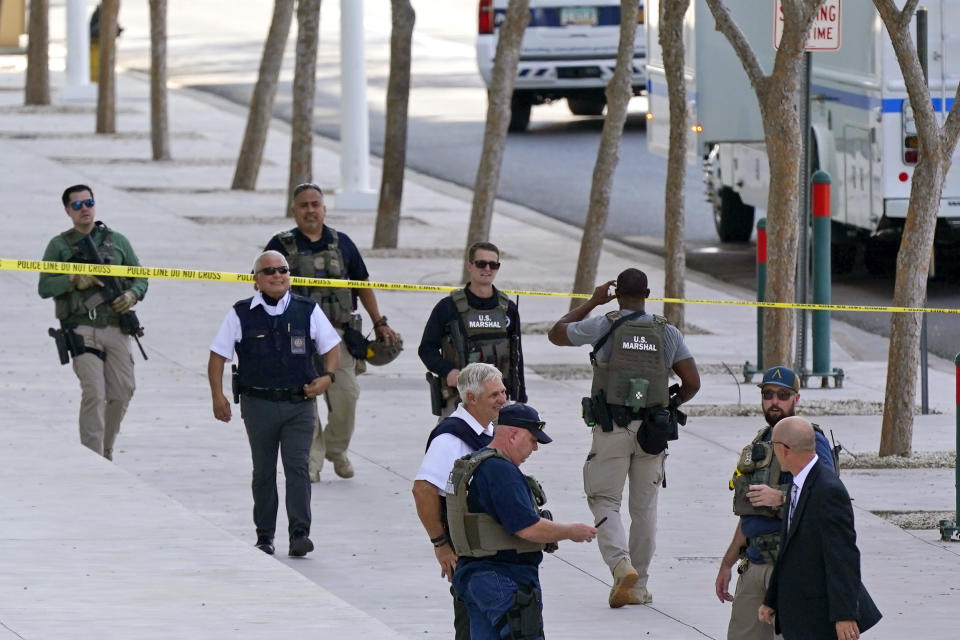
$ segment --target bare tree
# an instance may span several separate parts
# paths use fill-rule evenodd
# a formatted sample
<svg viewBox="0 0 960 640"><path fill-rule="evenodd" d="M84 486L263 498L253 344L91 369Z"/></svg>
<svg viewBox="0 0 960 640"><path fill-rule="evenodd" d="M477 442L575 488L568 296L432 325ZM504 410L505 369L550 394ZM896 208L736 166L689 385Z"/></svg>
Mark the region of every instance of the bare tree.
<svg viewBox="0 0 960 640"><path fill-rule="evenodd" d="M320 0L298 0L297 9L297 17L298 29L292 103L290 161L288 182L286 215L293 216L293 190L299 184L312 181L312 139L316 84L316 66L319 37Z"/></svg>
<svg viewBox="0 0 960 640"><path fill-rule="evenodd" d="M690 0L662 0L659 6L659 29L658 38L662 53L668 93L670 119L669 142L665 195L665 297L681 299L685 297L685 245L684 240L685 206L684 193L687 140L687 105L684 75L684 57L683 24ZM682 331L685 323L685 308L683 304L664 303L664 314L668 321Z"/></svg>
<svg viewBox="0 0 960 640"><path fill-rule="evenodd" d="M593 173L588 210L584 226L573 290L577 293L590 294L594 289L604 234L609 212L610 194L614 172L618 163L620 145L629 102L632 95L633 62L638 9L637 0L621 0L619 41L617 59L614 74L605 90L607 109ZM574 297L571 301L571 309L581 304L582 300Z"/></svg>
<svg viewBox="0 0 960 640"><path fill-rule="evenodd" d="M530 20L529 0L510 0L506 11L505 18L497 31L498 37L491 82L488 92L488 105L482 149L475 182L473 202L466 246L488 239L510 119L511 105L524 32ZM465 282L468 278L465 266L461 277Z"/></svg>
<svg viewBox="0 0 960 640"><path fill-rule="evenodd" d="M49 0L31 0L30 5L28 23L28 41L25 98L25 105L50 105L49 64Z"/></svg>
<svg viewBox="0 0 960 640"><path fill-rule="evenodd" d="M392 13L390 68L386 100L386 119L382 171L377 215L373 243L373 248L396 248L398 243L399 225L405 167L408 119L408 108L411 77L411 45L415 19L415 12L409 0L391 0Z"/></svg>
<svg viewBox="0 0 960 640"><path fill-rule="evenodd" d="M151 105L151 136L152 156L153 160L169 160L171 156L169 131L167 81L167 0L149 0L150 13L151 69L150 97Z"/></svg>
<svg viewBox="0 0 960 640"><path fill-rule="evenodd" d="M806 36L816 10L823 0L782 0L784 23L783 33L770 75L765 75L750 45L721 0L706 0L719 31L727 38L736 53L757 96L765 137L770 177L767 211L767 231L770 249L765 300L772 302L793 302L795 298L795 282L799 231L800 169L803 137L798 106L798 91L803 63ZM764 309L763 361L769 363L790 362L793 327L793 312L788 309Z"/></svg>
<svg viewBox="0 0 960 640"><path fill-rule="evenodd" d="M939 126L917 52L910 33L910 24L919 0L908 0L900 11L892 0L873 0L890 38L903 76L916 123L919 142L919 157L913 173L908 208L897 260L893 305L903 307L925 307L927 279L933 247L934 235L944 182L960 133L959 87L943 127ZM879 455L909 456L912 452L913 413L920 342L920 313L893 313L888 355L888 366Z"/></svg>
<svg viewBox="0 0 960 640"><path fill-rule="evenodd" d="M239 190L254 190L262 159L269 123L271 119L279 75L294 10L294 0L275 0L273 15L262 56L258 79L251 98L246 127L231 188Z"/></svg>
<svg viewBox="0 0 960 640"><path fill-rule="evenodd" d="M116 58L117 21L119 10L119 0L103 0L100 9L99 32L99 53L98 88L96 123L96 133L116 133L116 76L115 72Z"/></svg>

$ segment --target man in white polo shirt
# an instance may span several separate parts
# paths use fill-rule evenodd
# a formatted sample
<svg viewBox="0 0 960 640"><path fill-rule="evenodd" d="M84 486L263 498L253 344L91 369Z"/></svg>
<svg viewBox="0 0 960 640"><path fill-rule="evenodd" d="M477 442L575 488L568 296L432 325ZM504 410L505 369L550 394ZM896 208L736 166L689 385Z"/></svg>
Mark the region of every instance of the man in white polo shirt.
<svg viewBox="0 0 960 640"><path fill-rule="evenodd" d="M457 376L457 389L463 400L452 414L437 425L428 438L426 452L413 486L413 493L419 517L433 545L436 558L441 567L441 576L450 581L457 563L457 557L450 542L446 520L445 491L447 480L455 461L487 445L493 437L493 424L507 399L501 372L493 365L482 363L472 363L463 368ZM454 595L454 621L457 640L469 640L469 616L465 604Z"/></svg>

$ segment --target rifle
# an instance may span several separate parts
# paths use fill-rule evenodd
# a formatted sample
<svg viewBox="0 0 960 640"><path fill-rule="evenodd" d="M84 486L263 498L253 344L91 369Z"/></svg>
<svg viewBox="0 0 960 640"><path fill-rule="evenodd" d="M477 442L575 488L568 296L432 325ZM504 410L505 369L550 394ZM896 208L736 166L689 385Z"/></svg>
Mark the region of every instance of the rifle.
<svg viewBox="0 0 960 640"><path fill-rule="evenodd" d="M133 337L144 359L148 359L147 355L140 342L139 338L144 336L144 331L135 312L130 310L119 315L119 327L122 333ZM100 276L99 278L103 285L100 293L104 303L110 304L124 293L116 277L110 276ZM89 263L106 264L93 242L92 233L82 237L81 246L82 254L88 254L81 256Z"/></svg>

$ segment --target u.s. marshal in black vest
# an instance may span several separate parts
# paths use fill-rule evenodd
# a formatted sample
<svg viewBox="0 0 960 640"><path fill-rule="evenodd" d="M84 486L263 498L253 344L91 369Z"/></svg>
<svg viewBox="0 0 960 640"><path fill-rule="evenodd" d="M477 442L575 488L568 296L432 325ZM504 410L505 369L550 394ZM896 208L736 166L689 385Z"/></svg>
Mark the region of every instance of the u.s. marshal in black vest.
<svg viewBox="0 0 960 640"><path fill-rule="evenodd" d="M215 418L225 422L231 419L231 406L222 389L224 364L237 353L240 364L234 380L234 401L241 403L241 413L250 443L253 465L252 486L258 549L273 554L278 502L276 483L278 449L284 466L290 556L302 556L315 548L309 537L311 520L310 502L311 488L308 470L308 459L316 417L315 397L325 392L332 382L339 363L339 336L314 300L290 293L290 275L286 259L276 251L265 251L254 262L254 277L258 291L254 296L237 302L227 314L211 347L208 370ZM318 371L315 364L315 354L322 354L323 371Z"/></svg>
<svg viewBox="0 0 960 640"><path fill-rule="evenodd" d="M517 305L493 285L501 265L499 248L488 242L478 242L469 247L466 268L469 274L469 281L463 289L457 289L436 304L425 326L418 352L420 358L429 371L428 378L431 388L431 407L434 415L444 417L450 414L461 400L457 392L457 375L468 363L481 362L493 365L501 372L509 400L526 403L527 399L524 376L519 313Z"/></svg>
<svg viewBox="0 0 960 640"><path fill-rule="evenodd" d="M457 387L463 400L452 414L440 422L430 434L422 463L417 473L413 488L418 515L433 545L436 558L441 567L441 576L451 580L458 559L449 538L445 513L445 490L448 477L455 461L489 444L493 435L493 424L507 399L500 371L492 365L484 363L474 363L466 366L457 377ZM469 618L466 605L454 596L454 620L457 640L469 640Z"/></svg>

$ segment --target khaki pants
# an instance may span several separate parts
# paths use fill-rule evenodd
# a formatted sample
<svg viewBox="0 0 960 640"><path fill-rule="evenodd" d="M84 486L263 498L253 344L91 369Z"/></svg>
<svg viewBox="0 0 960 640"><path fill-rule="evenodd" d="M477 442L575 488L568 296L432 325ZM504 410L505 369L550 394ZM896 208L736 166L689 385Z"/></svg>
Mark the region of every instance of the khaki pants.
<svg viewBox="0 0 960 640"><path fill-rule="evenodd" d="M758 611L763 602L773 568L770 564L758 564L749 563L744 573L739 575L736 586L728 630L727 640L781 640L782 636L774 634L774 625L758 621Z"/></svg>
<svg viewBox="0 0 960 640"><path fill-rule="evenodd" d="M584 488L590 508L596 521L608 519L598 530L597 541L603 560L611 570L625 557L639 574L638 586L646 586L649 566L655 549L657 497L663 476L666 451L656 455L646 454L635 438L640 421L633 421L625 428L614 425L612 432L605 432L598 426L593 428L592 445L583 469ZM623 489L628 478L630 484L628 502L630 520L629 545L620 515Z"/></svg>
<svg viewBox="0 0 960 640"><path fill-rule="evenodd" d="M313 479L322 471L325 457L333 457L346 452L354 431L356 407L359 396L359 389L356 370L357 362L341 342L340 349L340 367L335 373L335 382L329 387L326 396L329 406L326 429L321 425L318 412L310 452L309 472Z"/></svg>
<svg viewBox="0 0 960 640"><path fill-rule="evenodd" d="M120 425L135 390L134 365L130 345L130 338L114 326L99 328L81 325L74 331L83 338L86 347L103 351L106 355L105 361L91 353L85 353L73 359L73 369L80 382L82 394L79 416L80 443L102 456L105 450L112 450L120 429Z"/></svg>

